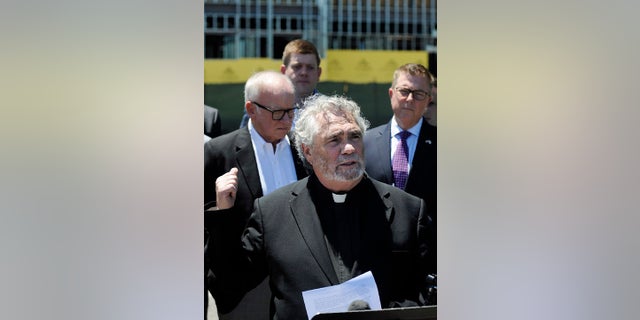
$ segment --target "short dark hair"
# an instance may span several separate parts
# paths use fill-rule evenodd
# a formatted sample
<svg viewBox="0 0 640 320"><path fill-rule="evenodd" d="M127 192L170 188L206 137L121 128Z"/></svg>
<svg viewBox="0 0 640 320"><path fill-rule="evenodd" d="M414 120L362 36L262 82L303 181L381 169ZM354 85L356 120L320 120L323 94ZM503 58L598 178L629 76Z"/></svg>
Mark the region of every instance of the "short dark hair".
<svg viewBox="0 0 640 320"><path fill-rule="evenodd" d="M392 87L395 86L397 80L400 74L404 73L408 74L412 76L419 76L427 78L427 82L430 87L435 85L435 78L429 71L426 67L421 64L415 63L407 63L397 68L394 72L393 76Z"/></svg>
<svg viewBox="0 0 640 320"><path fill-rule="evenodd" d="M290 59L292 53L305 54L314 54L316 58L318 67L320 64L320 57L317 49L314 44L306 40L300 39L296 39L289 42L285 47L283 53L283 65L288 66Z"/></svg>

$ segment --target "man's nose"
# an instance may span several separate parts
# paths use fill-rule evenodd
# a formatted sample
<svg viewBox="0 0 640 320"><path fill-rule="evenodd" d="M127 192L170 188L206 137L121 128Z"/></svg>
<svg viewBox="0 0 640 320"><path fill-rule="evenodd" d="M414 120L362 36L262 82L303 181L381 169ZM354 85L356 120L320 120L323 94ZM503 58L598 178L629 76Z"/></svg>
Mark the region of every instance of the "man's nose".
<svg viewBox="0 0 640 320"><path fill-rule="evenodd" d="M279 120L283 121L281 120L288 121L292 121L294 119L295 115L295 112L293 115L289 115L289 112L286 112L282 119Z"/></svg>
<svg viewBox="0 0 640 320"><path fill-rule="evenodd" d="M344 145L343 152L345 154L350 154L354 152L355 152L355 148L353 144L348 142Z"/></svg>

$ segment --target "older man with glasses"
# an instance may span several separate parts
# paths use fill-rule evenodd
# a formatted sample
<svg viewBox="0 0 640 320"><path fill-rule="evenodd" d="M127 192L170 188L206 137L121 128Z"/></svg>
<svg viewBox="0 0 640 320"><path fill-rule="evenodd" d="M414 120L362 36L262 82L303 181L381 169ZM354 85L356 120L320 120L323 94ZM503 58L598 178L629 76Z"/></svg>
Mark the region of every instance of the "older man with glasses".
<svg viewBox="0 0 640 320"><path fill-rule="evenodd" d="M429 124L423 116L431 100L431 78L428 69L420 64L410 63L401 66L394 72L392 84L388 91L393 116L389 122L367 131L364 138L366 166L366 171L372 178L395 186L426 201L427 212L435 224L437 220L436 207L437 158L436 153L436 127ZM436 274L435 254L432 255L429 272Z"/></svg>
<svg viewBox="0 0 640 320"><path fill-rule="evenodd" d="M244 107L250 118L247 126L208 141L204 147L204 183L205 235L212 223L217 223L218 217L232 215L234 219L226 220L221 234L216 234L216 239L224 239L230 243L240 239L243 229L253 209L254 200L308 175L300 159L295 156L295 150L288 136L295 112L295 91L294 86L288 77L275 71L265 71L254 74L245 83L244 98ZM270 293L267 286L263 284L257 288L234 308L227 307L236 303L222 303L218 309L221 319L226 319L225 314L231 313L227 318L259 319L268 314ZM239 298L223 293L215 293L216 299L240 300ZM214 274L209 274L210 279L214 278Z"/></svg>

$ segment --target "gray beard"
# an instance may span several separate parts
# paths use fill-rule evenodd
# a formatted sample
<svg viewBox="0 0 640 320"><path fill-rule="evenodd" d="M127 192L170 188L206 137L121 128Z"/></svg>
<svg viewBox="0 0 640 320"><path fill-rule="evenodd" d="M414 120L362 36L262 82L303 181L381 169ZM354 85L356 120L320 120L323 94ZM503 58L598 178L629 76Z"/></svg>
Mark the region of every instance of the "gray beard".
<svg viewBox="0 0 640 320"><path fill-rule="evenodd" d="M357 165L352 168L344 170L340 170L340 166L336 167L335 170L331 170L328 166L328 163L321 159L317 159L316 164L321 174L327 179L337 181L346 182L355 180L360 178L364 174L363 163L362 159L358 157L342 157L338 159L338 163L348 160L353 160L357 161Z"/></svg>

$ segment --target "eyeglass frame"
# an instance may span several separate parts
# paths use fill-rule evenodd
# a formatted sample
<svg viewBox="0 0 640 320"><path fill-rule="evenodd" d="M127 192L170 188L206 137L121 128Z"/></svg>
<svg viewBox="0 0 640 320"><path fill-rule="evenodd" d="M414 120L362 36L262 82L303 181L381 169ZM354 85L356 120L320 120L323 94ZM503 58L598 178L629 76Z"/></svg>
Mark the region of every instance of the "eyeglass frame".
<svg viewBox="0 0 640 320"><path fill-rule="evenodd" d="M426 91L418 89L414 90L406 88L402 88L396 87L394 89L404 98L408 98L410 94L411 95L413 96L414 100L421 101L425 100L426 98L430 96L430 93ZM413 93L424 94L424 98L419 98L419 95L417 96Z"/></svg>
<svg viewBox="0 0 640 320"><path fill-rule="evenodd" d="M288 109L274 110L269 107L262 105L259 103L255 101L250 100L250 102L261 108L271 112L272 118L272 120L274 120L278 121L283 119L285 115L285 114L289 116L290 119L293 119L295 115L295 110L300 108L296 107ZM278 112L282 112L282 116L278 118L276 118L276 113ZM292 112L293 110L293 114L289 114Z"/></svg>

